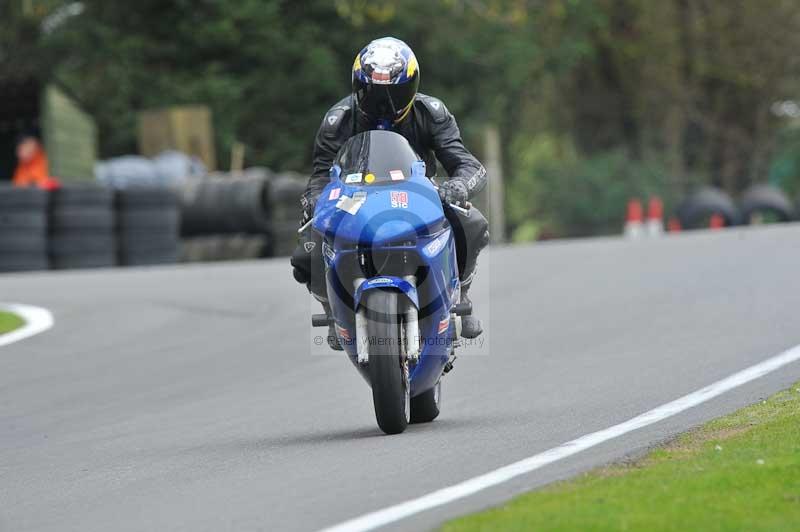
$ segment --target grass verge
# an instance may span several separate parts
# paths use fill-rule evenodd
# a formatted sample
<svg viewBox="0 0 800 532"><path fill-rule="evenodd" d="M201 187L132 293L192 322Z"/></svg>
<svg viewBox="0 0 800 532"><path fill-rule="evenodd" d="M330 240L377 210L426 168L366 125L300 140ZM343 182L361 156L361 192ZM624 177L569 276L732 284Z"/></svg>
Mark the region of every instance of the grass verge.
<svg viewBox="0 0 800 532"><path fill-rule="evenodd" d="M8 312L4 311L0 311L0 334L10 332L24 325L24 320L15 314Z"/></svg>
<svg viewBox="0 0 800 532"><path fill-rule="evenodd" d="M444 532L468 532L493 530L602 531L674 531L697 530L800 531L800 383L768 399L708 423L679 437L636 462L612 465L522 496L500 507L453 521L443 527Z"/></svg>

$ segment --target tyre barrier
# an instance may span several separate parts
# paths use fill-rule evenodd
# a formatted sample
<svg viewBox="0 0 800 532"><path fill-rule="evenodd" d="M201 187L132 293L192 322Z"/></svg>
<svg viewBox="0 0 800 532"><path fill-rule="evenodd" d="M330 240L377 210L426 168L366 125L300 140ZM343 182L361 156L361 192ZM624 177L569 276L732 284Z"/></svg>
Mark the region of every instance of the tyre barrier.
<svg viewBox="0 0 800 532"><path fill-rule="evenodd" d="M0 272L35 270L44 270L48 268L47 241L47 210L48 196L46 192L38 189L24 188L16 188L9 186L0 186Z"/></svg>
<svg viewBox="0 0 800 532"><path fill-rule="evenodd" d="M188 182L182 189L180 200L181 222L181 235L186 236L217 234L253 233L266 233L269 228L269 176L265 173L245 175L234 177L212 177Z"/></svg>
<svg viewBox="0 0 800 532"><path fill-rule="evenodd" d="M171 263L196 257L206 260L290 255L296 246L299 211L299 198L306 186L306 178L296 173L274 174L264 168L252 168L234 177L214 177L188 181L177 193L166 187L146 186L128 188L115 192L111 188L92 184L66 184L51 192L34 189L0 187L0 271L84 268ZM187 253L181 251L181 237L201 237Z"/></svg>
<svg viewBox="0 0 800 532"><path fill-rule="evenodd" d="M177 194L171 189L164 187L137 187L118 191L116 197L118 260L121 265L149 265L174 263L178 261L180 245L180 214Z"/></svg>
<svg viewBox="0 0 800 532"><path fill-rule="evenodd" d="M51 193L50 200L49 248L50 266L54 269L110 267L116 265L116 240L114 230L114 192L109 188L93 185L79 185L65 185Z"/></svg>
<svg viewBox="0 0 800 532"><path fill-rule="evenodd" d="M693 193L680 204L676 212L682 228L687 229L696 229L707 227L708 218L713 215L718 215L723 218L725 227L741 224L741 215L733 200L725 193L717 188L705 187Z"/></svg>
<svg viewBox="0 0 800 532"><path fill-rule="evenodd" d="M236 235L223 235L195 236L184 239L181 249L181 262L201 262L256 259L267 257L267 249L268 237L264 235L235 234Z"/></svg>
<svg viewBox="0 0 800 532"><path fill-rule="evenodd" d="M296 245L299 214L299 198L305 187L306 179L299 174L290 172L273 175L265 169L251 169L243 175L228 177L212 177L190 182L183 188L180 199L181 209L181 234L185 237L219 235L266 235L266 247L264 253L268 256L289 256Z"/></svg>
<svg viewBox="0 0 800 532"><path fill-rule="evenodd" d="M307 179L293 171L276 175L271 183L269 200L272 208L271 217L271 237L268 248L269 256L290 256L296 247L297 243L300 214L299 198L305 189Z"/></svg>
<svg viewBox="0 0 800 532"><path fill-rule="evenodd" d="M769 185L754 185L744 192L741 198L740 205L743 222L750 224L756 221L755 215L772 215L779 222L788 222L794 218L794 208L791 201L788 198L780 189Z"/></svg>

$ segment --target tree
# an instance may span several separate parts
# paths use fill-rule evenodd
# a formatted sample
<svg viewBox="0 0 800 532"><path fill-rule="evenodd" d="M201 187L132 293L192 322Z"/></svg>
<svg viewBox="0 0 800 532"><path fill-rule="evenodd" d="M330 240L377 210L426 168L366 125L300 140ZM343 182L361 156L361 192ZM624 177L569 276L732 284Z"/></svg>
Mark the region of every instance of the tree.
<svg viewBox="0 0 800 532"><path fill-rule="evenodd" d="M730 1L692 0L421 0L308 0L173 1L141 0L134 4L85 0L83 11L41 36L42 19L66 1L35 2L42 12L31 19L18 14L0 30L0 48L19 42L50 62L32 61L24 66L41 76L58 78L98 120L104 157L135 151L135 112L147 108L186 103L206 103L213 109L218 151L224 160L234 139L246 143L247 163L305 171L309 169L311 144L325 110L349 91L349 76L354 54L369 40L390 34L410 42L421 62L421 91L441 97L457 117L468 144L480 155L480 134L487 123L500 128L511 198L526 198L522 205L509 200L512 226L541 217L565 235L607 230L620 220L591 223L569 205L569 194L551 194L559 168L595 186L619 192L614 174L625 175L632 189L654 191L677 198L698 183L714 183L734 192L766 176L783 121L769 112L776 101L793 99L800 79L795 51L800 43L800 8L794 0ZM616 193L594 195L607 203L594 211L609 213L624 210ZM647 177L635 178L643 167Z"/></svg>

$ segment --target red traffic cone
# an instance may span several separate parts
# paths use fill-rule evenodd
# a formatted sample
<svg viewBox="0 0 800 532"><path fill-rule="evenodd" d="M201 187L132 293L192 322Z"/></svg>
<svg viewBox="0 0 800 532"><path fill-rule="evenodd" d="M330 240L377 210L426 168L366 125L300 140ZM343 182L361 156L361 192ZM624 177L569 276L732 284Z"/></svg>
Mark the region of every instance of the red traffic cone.
<svg viewBox="0 0 800 532"><path fill-rule="evenodd" d="M669 218L668 223L668 232L672 233L676 232L680 232L682 228L681 224L678 218L673 216Z"/></svg>
<svg viewBox="0 0 800 532"><path fill-rule="evenodd" d="M651 237L656 237L662 235L664 231L663 218L663 202L659 197L655 196L650 198L648 202L647 223L647 234Z"/></svg>
<svg viewBox="0 0 800 532"><path fill-rule="evenodd" d="M643 230L643 209L641 201L638 199L634 198L629 200L627 208L626 222L624 228L624 233L627 238L640 238Z"/></svg>
<svg viewBox="0 0 800 532"><path fill-rule="evenodd" d="M722 215L715 213L710 217L709 224L709 228L712 230L717 230L722 229L725 225L725 221Z"/></svg>

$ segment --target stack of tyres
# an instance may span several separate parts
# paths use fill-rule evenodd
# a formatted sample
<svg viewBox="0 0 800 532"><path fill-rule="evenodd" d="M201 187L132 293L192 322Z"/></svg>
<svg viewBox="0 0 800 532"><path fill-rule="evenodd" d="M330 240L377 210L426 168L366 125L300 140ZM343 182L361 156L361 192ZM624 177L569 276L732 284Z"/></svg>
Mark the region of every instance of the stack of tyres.
<svg viewBox="0 0 800 532"><path fill-rule="evenodd" d="M287 172L276 176L270 184L269 200L271 215L271 237L270 255L275 256L290 256L297 244L300 213L300 198L306 186L306 181L299 173Z"/></svg>
<svg viewBox="0 0 800 532"><path fill-rule="evenodd" d="M240 175L228 177L213 177L189 182L182 188L181 201L181 234L186 237L216 235L260 235L267 245L263 255L282 256L290 255L296 246L300 215L300 197L305 188L307 178L297 173L287 172L275 175L263 168L250 168Z"/></svg>
<svg viewBox="0 0 800 532"><path fill-rule="evenodd" d="M738 225L742 219L739 210L730 196L718 188L712 187L704 187L691 194L678 206L676 213L683 229L696 229L708 227L708 217L717 214L723 218L726 226Z"/></svg>
<svg viewBox="0 0 800 532"><path fill-rule="evenodd" d="M89 268L108 267L116 265L116 243L114 229L113 191L108 188L91 184L81 185L65 185L52 192L50 204L50 228L49 251L51 268L58 269Z"/></svg>
<svg viewBox="0 0 800 532"><path fill-rule="evenodd" d="M764 215L768 221L787 222L793 220L795 213L795 207L782 190L773 186L762 184L757 184L746 190L742 195L740 204L743 223L751 224L759 220L764 221Z"/></svg>
<svg viewBox="0 0 800 532"><path fill-rule="evenodd" d="M179 232L180 228L180 215L177 195L172 189L165 187L139 187L118 191L117 196L117 212L119 247L119 260L121 265L145 265L174 263L178 261L180 244Z"/></svg>
<svg viewBox="0 0 800 532"><path fill-rule="evenodd" d="M268 232L270 220L267 194L271 175L267 170L255 168L237 176L225 177L211 177L199 180L190 181L182 188L181 209L182 232L183 236L234 234L264 234Z"/></svg>
<svg viewBox="0 0 800 532"><path fill-rule="evenodd" d="M47 193L39 189L23 188L15 188L8 186L0 186L0 272L36 270L43 270L48 268L47 251Z"/></svg>

